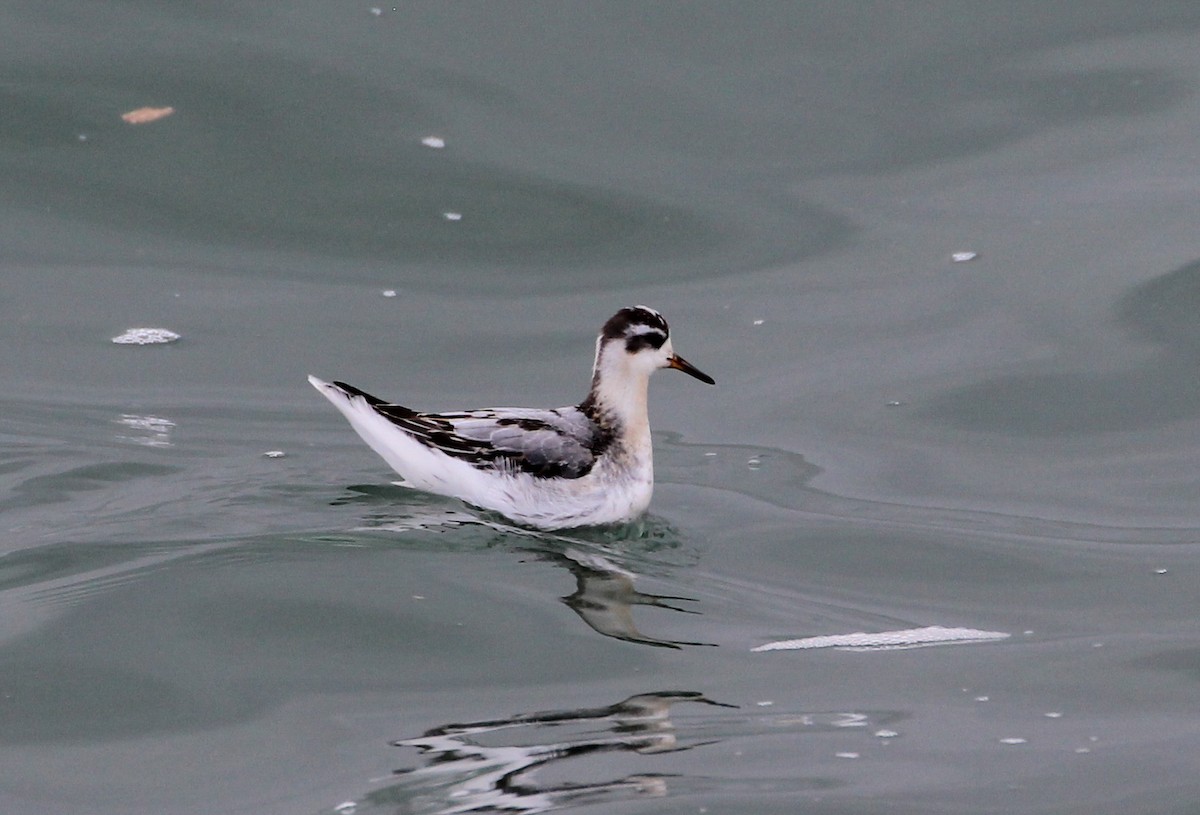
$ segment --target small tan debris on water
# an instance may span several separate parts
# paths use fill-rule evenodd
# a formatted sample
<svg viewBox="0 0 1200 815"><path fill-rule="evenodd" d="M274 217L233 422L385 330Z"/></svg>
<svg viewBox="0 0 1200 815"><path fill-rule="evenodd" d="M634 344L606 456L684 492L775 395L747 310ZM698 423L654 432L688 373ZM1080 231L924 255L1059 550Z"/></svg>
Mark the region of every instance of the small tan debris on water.
<svg viewBox="0 0 1200 815"><path fill-rule="evenodd" d="M149 107L142 107L122 114L121 117L124 121L130 124L143 124L153 122L171 115L176 111L173 107L163 107L159 108Z"/></svg>

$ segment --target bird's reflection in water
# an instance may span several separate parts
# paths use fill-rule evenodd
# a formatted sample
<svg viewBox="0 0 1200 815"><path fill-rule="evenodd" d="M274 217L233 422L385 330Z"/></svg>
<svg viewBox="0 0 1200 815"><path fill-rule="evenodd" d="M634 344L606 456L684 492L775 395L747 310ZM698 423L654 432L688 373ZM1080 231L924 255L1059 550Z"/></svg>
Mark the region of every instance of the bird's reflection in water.
<svg viewBox="0 0 1200 815"><path fill-rule="evenodd" d="M697 610L677 605L694 599L675 595L652 595L637 590L634 565L645 565L648 555L680 546L678 533L666 523L650 517L625 525L561 533L549 533L516 526L500 518L414 503L407 515L384 514L352 531L403 533L412 541L413 536L432 533L441 536L433 545L444 551L447 545L446 534L452 534L460 547L470 549L502 547L531 554L538 560L566 568L575 579L576 590L562 599L591 629L605 636L638 644L677 649L686 646L711 646L715 643L657 638L640 632L633 618L633 606L644 605L687 614L699 614ZM357 493L365 493L365 488L355 488Z"/></svg>
<svg viewBox="0 0 1200 815"><path fill-rule="evenodd" d="M418 737L394 742L396 746L416 748L424 761L420 767L397 771L395 782L336 809L342 813L427 813L431 815L484 812L539 813L571 805L612 801L642 795L665 796L675 775L638 773L596 781L566 780L553 783L538 781L537 771L555 763L619 752L644 755L683 751L715 742L680 734L670 717L672 706L682 701L726 708L737 706L716 702L696 692L665 691L636 695L606 707L522 714L503 719L440 726ZM558 777L576 777L604 770L605 764L562 767Z"/></svg>
<svg viewBox="0 0 1200 815"><path fill-rule="evenodd" d="M647 605L692 614L699 612L670 604L665 601L684 601L693 602L691 598L668 595L653 595L640 592L635 587L633 574L621 569L609 560L599 555L567 550L562 552L537 552L540 559L557 563L570 571L576 580L576 592L561 599L591 628L602 635L626 641L659 647L678 648L687 645L698 646L715 644L693 641L666 640L648 636L639 631L633 619L632 608L636 605Z"/></svg>

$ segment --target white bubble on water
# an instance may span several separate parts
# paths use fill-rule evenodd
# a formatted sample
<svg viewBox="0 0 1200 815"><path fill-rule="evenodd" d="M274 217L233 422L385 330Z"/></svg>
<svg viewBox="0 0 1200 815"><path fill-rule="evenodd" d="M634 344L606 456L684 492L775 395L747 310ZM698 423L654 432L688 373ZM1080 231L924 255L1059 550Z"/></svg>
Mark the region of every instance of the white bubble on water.
<svg viewBox="0 0 1200 815"><path fill-rule="evenodd" d="M111 340L114 344L133 345L142 345L163 344L175 342L181 338L179 334L164 328L140 327L138 328L131 328Z"/></svg>

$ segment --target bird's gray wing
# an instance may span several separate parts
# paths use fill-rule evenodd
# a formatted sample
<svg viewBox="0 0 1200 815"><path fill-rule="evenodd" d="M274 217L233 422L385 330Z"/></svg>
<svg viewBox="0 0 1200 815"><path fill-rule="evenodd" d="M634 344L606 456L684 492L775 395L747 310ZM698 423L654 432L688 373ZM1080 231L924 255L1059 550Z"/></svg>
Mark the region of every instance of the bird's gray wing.
<svg viewBox="0 0 1200 815"><path fill-rule="evenodd" d="M588 473L607 444L606 436L596 424L577 408L549 410L502 408L457 413L427 414L421 418L444 423L450 427L453 437L466 443L477 445L490 460L542 478L579 478Z"/></svg>
<svg viewBox="0 0 1200 815"><path fill-rule="evenodd" d="M332 383L348 395L361 397L378 413L427 446L480 467L509 468L543 478L579 478L589 473L597 458L612 440L612 434L577 407L554 409L501 408L447 413L420 413L404 406L387 402L347 383Z"/></svg>

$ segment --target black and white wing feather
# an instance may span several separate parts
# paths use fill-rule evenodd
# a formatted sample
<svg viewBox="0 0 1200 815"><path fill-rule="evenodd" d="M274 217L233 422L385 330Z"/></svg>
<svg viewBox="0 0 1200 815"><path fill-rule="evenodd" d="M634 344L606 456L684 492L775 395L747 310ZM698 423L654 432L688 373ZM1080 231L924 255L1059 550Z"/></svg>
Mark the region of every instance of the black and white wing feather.
<svg viewBox="0 0 1200 815"><path fill-rule="evenodd" d="M373 410L393 423L424 445L477 466L518 471L540 478L578 478L587 475L613 436L577 407L548 410L536 409L504 408L445 413L420 413L400 405L388 403L345 383L335 382L335 386L349 394L363 397Z"/></svg>

